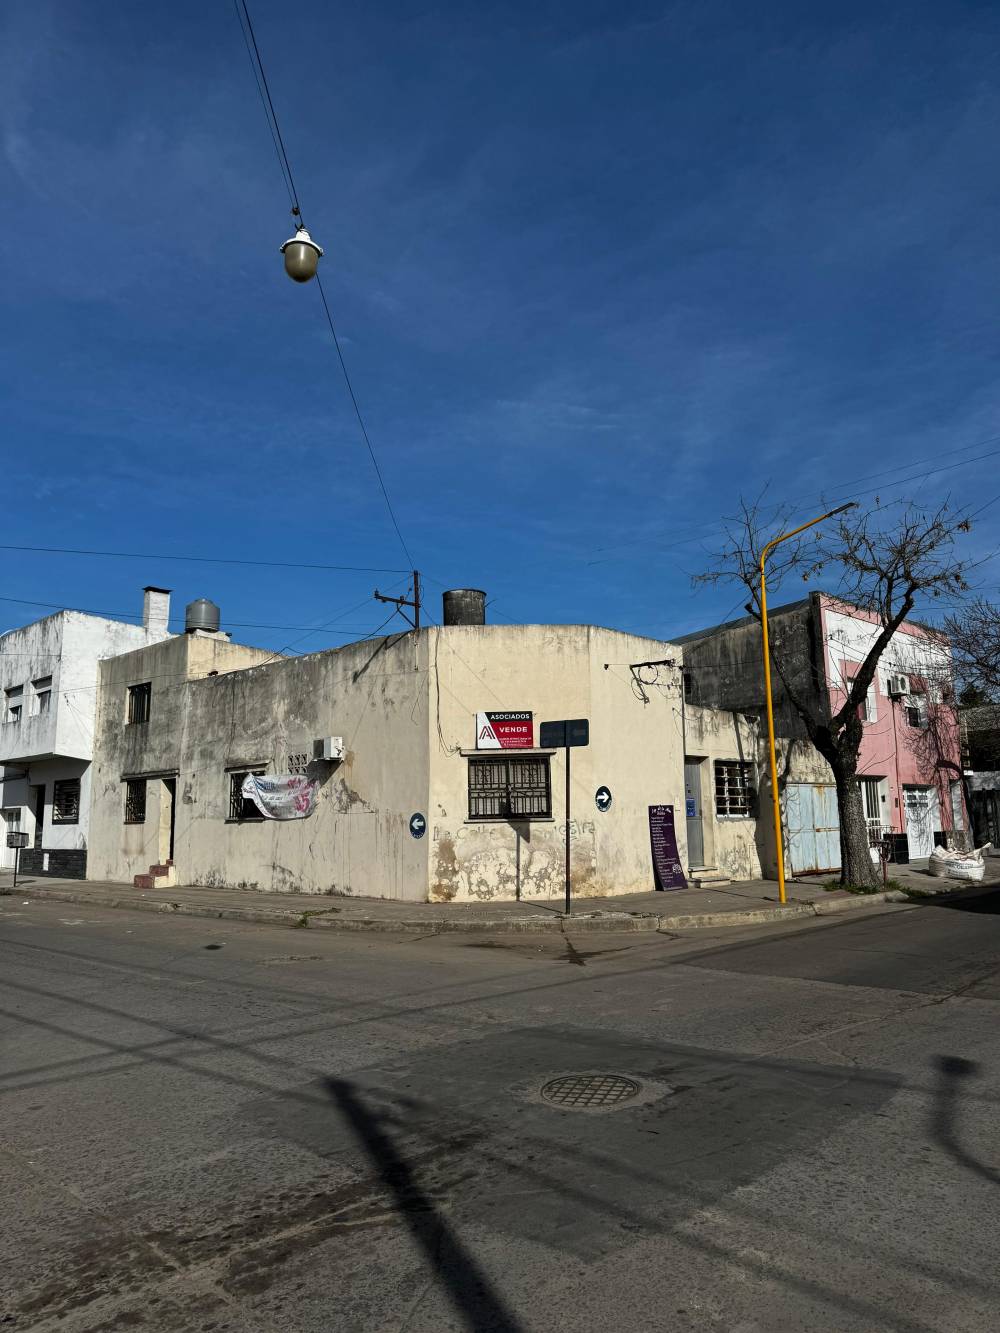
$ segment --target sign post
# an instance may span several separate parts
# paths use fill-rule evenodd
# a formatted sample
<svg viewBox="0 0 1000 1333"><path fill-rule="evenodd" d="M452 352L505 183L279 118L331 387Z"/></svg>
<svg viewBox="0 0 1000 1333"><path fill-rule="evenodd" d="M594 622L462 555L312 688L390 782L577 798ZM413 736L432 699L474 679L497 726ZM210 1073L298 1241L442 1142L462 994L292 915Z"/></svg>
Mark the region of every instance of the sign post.
<svg viewBox="0 0 1000 1333"><path fill-rule="evenodd" d="M19 858L20 850L27 846L28 838L27 832L12 832L7 834L7 847L15 850L14 874L13 879L13 888L16 889L19 864Z"/></svg>
<svg viewBox="0 0 1000 1333"><path fill-rule="evenodd" d="M571 748L589 745L589 719L575 719L541 723L539 730L539 744L542 749L565 748L566 787L565 802L565 916L571 916Z"/></svg>

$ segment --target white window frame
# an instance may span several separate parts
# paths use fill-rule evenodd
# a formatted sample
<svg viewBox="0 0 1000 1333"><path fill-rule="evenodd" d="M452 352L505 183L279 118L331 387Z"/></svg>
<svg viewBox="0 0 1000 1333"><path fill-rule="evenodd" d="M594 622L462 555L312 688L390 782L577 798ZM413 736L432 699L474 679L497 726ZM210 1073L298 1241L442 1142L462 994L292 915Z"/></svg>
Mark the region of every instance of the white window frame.
<svg viewBox="0 0 1000 1333"><path fill-rule="evenodd" d="M4 690L4 723L10 725L16 725L20 723L23 714L24 686L14 686Z"/></svg>
<svg viewBox="0 0 1000 1333"><path fill-rule="evenodd" d="M912 693L903 700L903 709L906 722L909 727L919 730L927 730L929 723L929 717L927 699L923 693ZM917 715L919 721L913 722L910 716L911 710Z"/></svg>
<svg viewBox="0 0 1000 1333"><path fill-rule="evenodd" d="M32 680L32 716L41 716L49 713L51 709L52 681L52 675Z"/></svg>
<svg viewBox="0 0 1000 1333"><path fill-rule="evenodd" d="M870 846L879 841L885 836L886 828L882 813L883 809L884 778L863 776L857 779L861 791Z"/></svg>

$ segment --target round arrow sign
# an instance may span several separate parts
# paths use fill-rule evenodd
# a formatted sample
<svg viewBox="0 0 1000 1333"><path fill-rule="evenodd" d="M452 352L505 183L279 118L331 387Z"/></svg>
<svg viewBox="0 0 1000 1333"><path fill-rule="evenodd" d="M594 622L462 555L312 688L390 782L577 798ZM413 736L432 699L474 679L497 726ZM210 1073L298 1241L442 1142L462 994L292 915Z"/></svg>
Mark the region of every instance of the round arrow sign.
<svg viewBox="0 0 1000 1333"><path fill-rule="evenodd" d="M610 809L612 802L612 794L610 790L607 786L602 785L597 790L595 794L595 803L599 812L605 812Z"/></svg>
<svg viewBox="0 0 1000 1333"><path fill-rule="evenodd" d="M418 839L424 836L426 829L426 821L424 816L419 812L412 815L409 822L409 830L412 836Z"/></svg>

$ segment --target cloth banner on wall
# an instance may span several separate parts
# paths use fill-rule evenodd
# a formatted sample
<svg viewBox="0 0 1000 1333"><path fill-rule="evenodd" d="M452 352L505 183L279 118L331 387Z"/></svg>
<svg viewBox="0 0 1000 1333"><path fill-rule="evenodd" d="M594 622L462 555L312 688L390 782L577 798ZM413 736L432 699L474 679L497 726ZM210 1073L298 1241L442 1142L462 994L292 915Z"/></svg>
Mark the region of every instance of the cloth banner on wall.
<svg viewBox="0 0 1000 1333"><path fill-rule="evenodd" d="M307 818L314 813L319 783L299 775L260 775L248 774L244 779L242 787L242 797L253 802L265 819L288 820Z"/></svg>

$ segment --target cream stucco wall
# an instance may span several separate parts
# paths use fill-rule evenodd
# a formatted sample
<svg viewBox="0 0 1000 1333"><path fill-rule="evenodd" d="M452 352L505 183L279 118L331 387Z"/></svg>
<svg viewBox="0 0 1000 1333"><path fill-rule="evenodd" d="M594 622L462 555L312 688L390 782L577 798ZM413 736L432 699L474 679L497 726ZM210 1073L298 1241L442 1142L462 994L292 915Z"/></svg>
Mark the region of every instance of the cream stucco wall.
<svg viewBox="0 0 1000 1333"><path fill-rule="evenodd" d="M559 900L564 892L565 752L551 753L552 815L540 820L471 821L468 804L469 757L476 754L477 711L531 711L536 749L542 721L581 717L590 720L590 745L572 751L572 880L577 897L604 897L654 888L647 807L673 805L681 863L688 867L683 773L685 753L703 758L706 859L737 880L774 871L765 752L758 719L681 704L681 650L669 643L589 626L448 626L292 659L272 660L265 652L188 635L102 664L94 763L89 876L125 882L165 858L167 778L176 781L174 861L178 883L426 900L484 901L536 896ZM343 735L348 753L339 765L314 762L309 773L322 781L315 813L304 821L233 822L229 820L230 771L249 767L287 773L290 754L313 753L316 740ZM713 762L717 759L748 759L758 764L759 818L725 820L714 817ZM780 743L783 776L796 781L829 780L822 761L807 745ZM145 680L153 681L151 719L143 727L125 725L127 686ZM123 824L124 782L127 778L147 779L145 824ZM613 792L610 811L598 811L594 793L604 784ZM412 838L408 821L417 812L426 817L427 836ZM640 690L628 664L669 660L643 673Z"/></svg>
<svg viewBox="0 0 1000 1333"><path fill-rule="evenodd" d="M265 890L423 898L426 892L427 845L409 836L410 814L426 809L429 724L425 640L409 635L291 659L271 660L272 654L192 636L104 664L96 746L90 878L127 881L160 859L163 777L176 774L175 859L177 883L251 887ZM258 767L272 773L288 773L290 754L313 754L317 739L343 735L348 752L342 763L311 762L309 773L322 783L314 816L302 821L233 822L229 820L231 770ZM153 681L151 717L144 727L125 726L126 685L148 679ZM124 777L148 777L145 824L123 824Z"/></svg>
<svg viewBox="0 0 1000 1333"><path fill-rule="evenodd" d="M564 755L552 757L553 816L537 824L471 824L468 816L468 752L475 747L475 712L492 709L526 709L539 722L564 717L589 717L592 744L573 753L573 878L577 894L602 895L652 888L647 805L673 803L683 845L683 772L677 672L643 704L633 691L626 663L671 655L670 644L590 627L494 626L435 629L290 660L253 663L238 646L186 637L103 664L95 755L89 877L125 881L163 858L163 778L176 775L175 859L177 882L418 899L515 897L520 892L558 896L564 890ZM314 816L302 822L229 823L229 770L240 766L287 772L288 755L308 751L324 735L343 735L348 750L342 765L313 765L322 783ZM125 725L126 686L147 679L153 682L151 721L140 728ZM123 824L124 778L147 778L147 807L144 825ZM593 796L601 783L612 788L612 810L598 813ZM415 812L427 816L427 837L412 838L408 822Z"/></svg>
<svg viewBox="0 0 1000 1333"><path fill-rule="evenodd" d="M574 749L571 759L572 886L576 895L593 897L653 889L647 806L673 804L684 862L683 759L679 706L679 670L662 668L662 687L649 688L647 704L633 690L628 663L681 656L672 644L591 626L452 626L429 632L433 718L429 822L431 835L430 896L437 900L476 901L536 896L558 898L565 892L565 751L557 751L551 758L553 817L550 821L470 822L468 818L468 756L461 751L475 751L475 713L489 710L532 711L537 745L540 722L565 718L589 718L590 745ZM595 791L601 784L610 787L614 804L605 814L596 810Z"/></svg>
<svg viewBox="0 0 1000 1333"><path fill-rule="evenodd" d="M774 836L766 725L761 716L687 705L686 714L687 756L701 760L700 771L706 865L716 867L734 881L776 877L777 861ZM718 760L740 760L753 764L757 796L751 817L720 817L715 813L714 766ZM784 790L787 783L832 782L831 770L822 757L807 741L778 738L776 744L782 812L784 808Z"/></svg>

